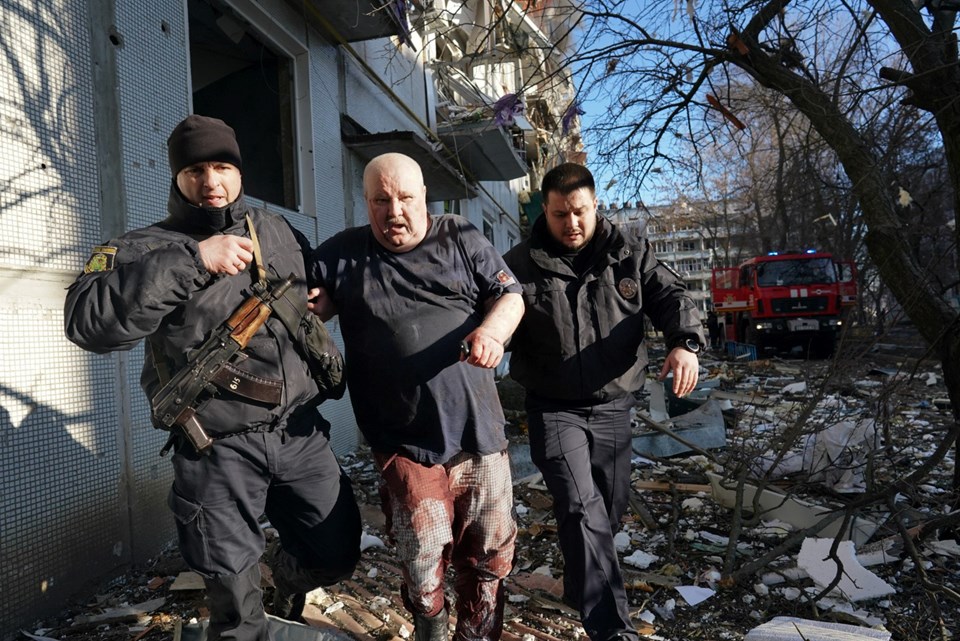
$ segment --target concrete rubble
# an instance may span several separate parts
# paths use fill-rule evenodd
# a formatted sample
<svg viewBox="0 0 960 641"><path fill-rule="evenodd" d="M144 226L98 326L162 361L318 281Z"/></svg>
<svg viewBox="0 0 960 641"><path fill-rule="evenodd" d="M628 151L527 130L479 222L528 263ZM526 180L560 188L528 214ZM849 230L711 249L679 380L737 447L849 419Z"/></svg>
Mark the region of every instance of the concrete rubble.
<svg viewBox="0 0 960 641"><path fill-rule="evenodd" d="M937 367L925 361L919 375L887 358L838 376L834 363L777 359L751 360L708 354L702 360L702 384L690 399L672 399L667 387L653 382L638 397L631 507L614 538L638 629L646 639L746 639L750 641L938 638L943 631L960 632L960 612L947 602L937 611L916 575L923 568L927 580L960 591L960 548L955 539L924 531L924 524L949 512L954 456L917 485L886 503L869 505L847 515L844 508L872 486L909 473L933 451L952 416L932 400L946 396ZM576 612L562 603L562 567L550 495L529 459L520 392L505 381L501 388L509 421L517 519L520 527L515 567L506 584L505 641L550 641L586 639ZM278 641L403 641L412 638L412 623L399 598L400 576L378 507L376 474L367 452L342 457L362 505L365 551L352 579L310 594L306 615L309 627L278 624ZM181 566L178 571L148 569L124 586L131 604L167 599L151 619L99 625L99 631L122 626L125 638L142 641L192 638L203 625L202 585ZM94 641L80 631L98 628L90 619L122 606L122 596L104 594L83 601L57 621L41 623L30 634L63 640ZM752 573L738 576L736 571L762 560ZM175 549L165 563L176 568Z"/></svg>

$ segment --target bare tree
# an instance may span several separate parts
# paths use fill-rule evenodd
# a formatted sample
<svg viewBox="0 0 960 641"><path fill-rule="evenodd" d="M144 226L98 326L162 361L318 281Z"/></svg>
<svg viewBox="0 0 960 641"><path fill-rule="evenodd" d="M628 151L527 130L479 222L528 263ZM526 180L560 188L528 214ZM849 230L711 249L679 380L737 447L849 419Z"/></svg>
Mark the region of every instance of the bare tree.
<svg viewBox="0 0 960 641"><path fill-rule="evenodd" d="M956 245L956 229L943 226L927 232L951 241L932 255L917 251L916 228L929 222L917 205L906 206L900 190L910 191L893 167L906 168L899 154L908 152L904 140L912 134L931 143L930 131L939 135L951 211L956 211L960 176L960 74L954 25L957 3L944 1L878 0L831 2L820 0L790 0L650 3L639 9L631 1L589 1L584 11L594 35L584 40L594 45L579 51L577 60L584 65L584 83L613 105L604 119L596 157L639 181L664 168L704 173L704 156L688 150L709 148L720 135L734 135L747 124L728 106L744 75L785 100L805 119L834 156L857 203L852 222L860 231L868 254L883 282L929 345L931 354L941 363L956 419L960 416L960 331L956 311L943 292L957 281L956 262L946 258ZM957 419L936 454L941 459L957 439L960 423ZM944 274L947 263L954 271L951 279ZM773 211L782 195L773 193ZM777 136L787 133L783 122Z"/></svg>

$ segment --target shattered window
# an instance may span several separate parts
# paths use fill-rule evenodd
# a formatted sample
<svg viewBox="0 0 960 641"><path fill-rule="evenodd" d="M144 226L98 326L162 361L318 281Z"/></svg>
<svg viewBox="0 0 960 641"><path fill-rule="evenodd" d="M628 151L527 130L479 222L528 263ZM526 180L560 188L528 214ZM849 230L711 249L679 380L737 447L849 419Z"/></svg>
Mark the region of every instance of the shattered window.
<svg viewBox="0 0 960 641"><path fill-rule="evenodd" d="M244 162L243 175L244 191L249 195L289 209L298 209L297 172L295 149L294 90L293 60L224 4L215 0L188 0L193 113L222 119L235 130Z"/></svg>

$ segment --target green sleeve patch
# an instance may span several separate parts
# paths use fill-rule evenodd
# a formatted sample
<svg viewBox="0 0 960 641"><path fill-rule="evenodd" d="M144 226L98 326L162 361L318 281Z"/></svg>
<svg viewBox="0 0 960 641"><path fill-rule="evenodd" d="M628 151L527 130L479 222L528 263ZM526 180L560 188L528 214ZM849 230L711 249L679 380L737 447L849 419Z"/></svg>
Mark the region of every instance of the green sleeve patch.
<svg viewBox="0 0 960 641"><path fill-rule="evenodd" d="M114 269L115 256L117 252L117 248L108 246L95 246L90 257L84 267L84 273L90 273L108 271Z"/></svg>

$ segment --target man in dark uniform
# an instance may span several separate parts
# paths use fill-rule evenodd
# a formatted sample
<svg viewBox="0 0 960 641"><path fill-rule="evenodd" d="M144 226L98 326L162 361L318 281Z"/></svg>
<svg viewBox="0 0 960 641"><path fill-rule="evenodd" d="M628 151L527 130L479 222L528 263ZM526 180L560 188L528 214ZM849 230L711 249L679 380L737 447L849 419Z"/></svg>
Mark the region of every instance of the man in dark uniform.
<svg viewBox="0 0 960 641"><path fill-rule="evenodd" d="M359 427L370 444L381 475L382 505L403 573L402 595L406 608L414 615L416 641L447 640L448 613L444 595L444 578L448 564L456 568L457 620L455 639L496 641L501 636L504 602L503 580L511 571L516 532L504 418L492 372L503 357L504 347L523 312L519 288L495 249L472 224L458 216L429 217L426 205L426 189L419 164L403 154L390 153L373 158L364 171L364 192L370 224L340 232L317 248L314 270L323 289L311 293L313 309L324 319L338 313L349 367L347 373L350 396Z"/></svg>
<svg viewBox="0 0 960 641"><path fill-rule="evenodd" d="M643 385L648 361L644 343L645 315L664 335L670 349L659 378L673 372L673 392L682 397L696 386L699 368L697 354L704 343L697 310L679 277L657 260L646 238L620 230L598 215L593 176L585 167L567 162L548 172L542 182L544 214L534 222L530 237L504 256L522 286L526 312L510 344L512 377L525 387L531 455L553 497L560 545L564 558L564 600L580 610L583 625L592 641L635 640L639 637L629 615L627 598L613 541L629 499L632 450L630 411L634 404L633 393Z"/></svg>
<svg viewBox="0 0 960 641"><path fill-rule="evenodd" d="M716 350L720 348L721 340L720 324L718 316L715 310L711 307L708 312L707 317L707 325L711 349Z"/></svg>
<svg viewBox="0 0 960 641"><path fill-rule="evenodd" d="M359 559L360 517L350 483L339 467L328 440L330 426L315 409L331 390L321 390L303 354L303 326L295 337L275 312L249 341L242 358L230 371L238 383L201 396L195 409L198 422L215 441L208 455L198 453L185 439L175 442L174 481L167 501L176 518L180 550L187 564L204 578L210 607L208 640L265 641L270 638L261 597L259 561L265 541L258 519L266 513L282 542L268 554L275 584L274 615L299 620L306 592L349 576ZM295 275L286 300L299 299L306 314L305 257L312 251L306 239L281 217L247 205L242 194L240 151L232 128L220 120L193 115L178 124L167 141L172 178L167 219L100 245L67 294L64 325L68 338L83 348L98 353L131 349L144 337L150 342L141 378L146 395L152 399L164 380L184 367L187 357L250 296L255 281L274 282ZM250 224L259 239L260 265L255 264ZM331 363L339 367L340 355L331 350Z"/></svg>

